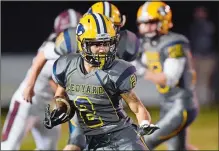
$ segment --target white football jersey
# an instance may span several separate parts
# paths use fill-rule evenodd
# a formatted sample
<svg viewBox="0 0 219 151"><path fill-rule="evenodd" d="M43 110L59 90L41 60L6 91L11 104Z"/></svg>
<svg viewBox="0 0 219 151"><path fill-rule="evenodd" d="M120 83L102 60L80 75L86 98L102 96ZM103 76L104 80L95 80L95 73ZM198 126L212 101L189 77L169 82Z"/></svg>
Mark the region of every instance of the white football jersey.
<svg viewBox="0 0 219 151"><path fill-rule="evenodd" d="M49 84L49 80L52 79L52 72L53 64L56 58L60 57L58 55L57 57L53 54L55 46L54 42L50 41L45 41L43 45L44 45L44 48L42 49L41 50L42 46L40 47L38 51L41 51L48 52L48 54L50 54L51 59L48 59L46 63L42 69L37 79L35 84L34 91L35 94L33 98L33 103L42 102L48 103L48 101L50 101L53 99L54 95L54 93L50 85ZM30 68L27 73L25 78L20 85L19 90L21 92L23 92L25 87L26 87L28 76L30 72L31 68ZM54 59L52 59L53 56ZM34 62L34 59L33 60Z"/></svg>
<svg viewBox="0 0 219 151"><path fill-rule="evenodd" d="M48 37L46 41L43 42L43 43L38 50L39 51L43 51L46 59L49 60L56 59L60 57L61 52L57 52L57 50L55 48L55 41L57 36L56 33L51 33L49 37Z"/></svg>

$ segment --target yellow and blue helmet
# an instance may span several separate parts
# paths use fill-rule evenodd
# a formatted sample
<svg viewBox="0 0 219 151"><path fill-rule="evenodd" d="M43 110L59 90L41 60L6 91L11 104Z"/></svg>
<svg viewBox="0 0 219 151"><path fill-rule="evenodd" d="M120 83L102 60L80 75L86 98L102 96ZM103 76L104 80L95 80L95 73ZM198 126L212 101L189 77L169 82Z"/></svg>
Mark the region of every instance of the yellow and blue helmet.
<svg viewBox="0 0 219 151"><path fill-rule="evenodd" d="M172 12L170 8L166 3L159 1L149 1L151 2L146 2L141 6L140 7L137 12L137 21L138 25L140 23L157 22L156 21L158 22L158 26L157 31L160 33L164 34L168 33L170 27L171 29L172 25Z"/></svg>
<svg viewBox="0 0 219 151"><path fill-rule="evenodd" d="M90 14L86 14L81 18L76 30L76 36L78 48L79 51L84 60L85 60L89 63L102 69L103 68L110 64L115 58L116 52L116 46L118 41L118 37L117 37L114 25L105 15L97 13L88 13ZM105 54L96 54L92 53L90 46L93 44L99 43L97 42L105 44L103 45L109 45L109 52Z"/></svg>
<svg viewBox="0 0 219 151"><path fill-rule="evenodd" d="M119 10L115 5L105 1L106 2L98 2L92 5L89 9L87 13L99 13L104 15L108 17L114 24L117 32L121 29L120 28L124 26L126 20L125 15L120 16L122 15L121 14Z"/></svg>

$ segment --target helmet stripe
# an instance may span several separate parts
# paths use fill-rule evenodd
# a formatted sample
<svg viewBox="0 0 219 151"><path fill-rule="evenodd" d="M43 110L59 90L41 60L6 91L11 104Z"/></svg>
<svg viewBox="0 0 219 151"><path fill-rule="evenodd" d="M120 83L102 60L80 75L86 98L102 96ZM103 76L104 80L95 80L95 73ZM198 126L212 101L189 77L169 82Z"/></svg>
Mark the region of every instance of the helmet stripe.
<svg viewBox="0 0 219 151"><path fill-rule="evenodd" d="M95 14L91 14L93 17L96 23L97 31L98 34L100 34L101 30L100 32L100 28L99 23Z"/></svg>
<svg viewBox="0 0 219 151"><path fill-rule="evenodd" d="M148 6L150 2L145 2L142 8L142 12L145 13L143 12L147 12Z"/></svg>
<svg viewBox="0 0 219 151"><path fill-rule="evenodd" d="M100 30L100 33L97 34L103 33L106 33L106 26L104 18L99 14L94 14L96 19L96 21L95 19L96 23Z"/></svg>
<svg viewBox="0 0 219 151"><path fill-rule="evenodd" d="M70 9L68 10L70 23L71 27L76 27L77 25L77 17L76 12L72 9Z"/></svg>
<svg viewBox="0 0 219 151"><path fill-rule="evenodd" d="M102 15L99 15L103 23L104 33L107 33L107 30L105 21Z"/></svg>
<svg viewBox="0 0 219 151"><path fill-rule="evenodd" d="M110 4L108 2L104 2L104 15L108 16L106 17L111 17L110 10L111 12L110 8Z"/></svg>
<svg viewBox="0 0 219 151"><path fill-rule="evenodd" d="M70 36L67 29L66 31L65 29L64 34L65 43L67 48L67 53L70 53L71 51L71 41Z"/></svg>

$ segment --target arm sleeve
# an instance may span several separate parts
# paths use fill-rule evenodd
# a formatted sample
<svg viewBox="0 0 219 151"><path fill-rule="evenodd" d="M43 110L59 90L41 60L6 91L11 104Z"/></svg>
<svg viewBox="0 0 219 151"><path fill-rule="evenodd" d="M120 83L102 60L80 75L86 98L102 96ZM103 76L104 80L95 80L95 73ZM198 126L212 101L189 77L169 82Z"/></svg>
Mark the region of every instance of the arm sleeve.
<svg viewBox="0 0 219 151"><path fill-rule="evenodd" d="M53 72L52 77L55 82L61 86L65 88L66 86L66 74L67 60L67 56L62 56L56 60L53 65Z"/></svg>
<svg viewBox="0 0 219 151"><path fill-rule="evenodd" d="M56 59L61 55L58 55L55 51L55 43L52 41L45 41L38 50L39 51L43 51L44 54L46 59L49 60Z"/></svg>

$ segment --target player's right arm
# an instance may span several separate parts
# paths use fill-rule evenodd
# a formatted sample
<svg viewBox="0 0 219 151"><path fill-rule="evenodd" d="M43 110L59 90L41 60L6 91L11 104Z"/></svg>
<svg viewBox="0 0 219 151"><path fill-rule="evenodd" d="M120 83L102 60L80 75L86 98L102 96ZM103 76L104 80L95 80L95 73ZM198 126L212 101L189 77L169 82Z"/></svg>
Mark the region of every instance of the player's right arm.
<svg viewBox="0 0 219 151"><path fill-rule="evenodd" d="M57 87L55 94L55 97L61 96L59 97L64 96L66 95L65 90L65 88L64 88L58 84Z"/></svg>
<svg viewBox="0 0 219 151"><path fill-rule="evenodd" d="M70 63L67 60L67 56L62 56L54 62L53 67L53 76L52 74L53 79L58 85L55 95L54 99L56 106L57 107L53 109L51 113L50 114L50 110L49 106L47 107L45 116L44 123L45 127L50 129L57 125L64 123L68 121L73 117L75 112L73 103L72 101L68 99L67 95L65 95L66 79L66 68L68 63Z"/></svg>
<svg viewBox="0 0 219 151"><path fill-rule="evenodd" d="M52 89L55 94L58 86L54 81L55 80L50 79L49 82L49 84Z"/></svg>
<svg viewBox="0 0 219 151"><path fill-rule="evenodd" d="M72 139L76 140L66 145L63 150L66 151L68 150L81 151L81 147L80 146L82 145L80 145L83 141L83 139L85 143L85 136L81 134L80 129L79 127L75 127L73 133L74 135ZM55 94L55 97L60 96L65 96L65 89L61 86L59 84Z"/></svg>

